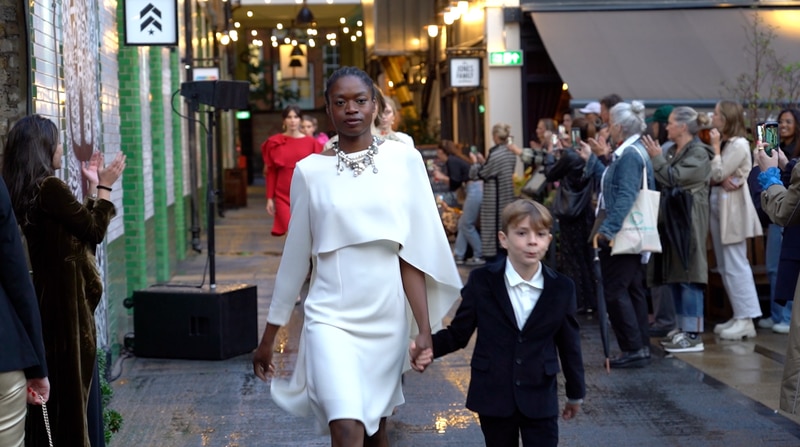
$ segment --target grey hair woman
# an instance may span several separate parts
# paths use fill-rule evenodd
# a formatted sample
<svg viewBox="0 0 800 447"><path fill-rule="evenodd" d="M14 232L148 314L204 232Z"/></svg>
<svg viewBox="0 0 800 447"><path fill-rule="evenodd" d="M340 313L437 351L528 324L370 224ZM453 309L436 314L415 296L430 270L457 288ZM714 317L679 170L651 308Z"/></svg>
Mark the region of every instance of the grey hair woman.
<svg viewBox="0 0 800 447"><path fill-rule="evenodd" d="M691 210L684 210L686 228L679 228L681 234L690 240L669 240L666 231L661 231L663 252L649 263L648 278L650 284L666 284L670 286L675 303L677 329L662 342L667 352L699 352L705 350L700 335L704 329L703 311L705 286L707 279L706 239L709 231L709 188L711 173L711 162L715 151L696 137L706 118L690 107L675 107L669 117L667 125L668 138L675 143L664 153L659 144L648 137L644 138L645 146L652 161L656 180L664 192L679 190L691 196ZM676 225L679 220L679 209L665 206L659 216L659 229L665 229L667 224Z"/></svg>
<svg viewBox="0 0 800 447"><path fill-rule="evenodd" d="M611 256L610 242L621 228L623 221L632 208L639 191L642 187L644 168L648 171L648 188L655 189L652 173L652 166L640 138L646 127L643 103L636 101L629 103L621 102L612 107L609 113L609 128L612 146L618 147L613 151L610 165L606 169L595 155L590 153L588 144L582 143L581 157L588 159L587 171L601 182L600 204L595 231L600 249L599 256L603 279L604 295L609 315L621 353L610 361L611 368L625 368L642 367L650 362L648 308L643 282L645 273L640 254L619 254Z"/></svg>

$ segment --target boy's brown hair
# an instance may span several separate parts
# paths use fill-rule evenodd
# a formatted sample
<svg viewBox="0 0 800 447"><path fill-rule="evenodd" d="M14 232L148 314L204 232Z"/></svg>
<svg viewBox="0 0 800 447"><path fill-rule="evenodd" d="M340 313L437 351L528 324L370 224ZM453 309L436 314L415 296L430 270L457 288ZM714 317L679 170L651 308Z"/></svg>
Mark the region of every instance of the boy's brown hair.
<svg viewBox="0 0 800 447"><path fill-rule="evenodd" d="M537 230L541 229L552 230L553 220L552 216L547 208L538 202L528 199L518 199L506 205L501 214L501 231L507 233L510 226L518 223L528 217L530 218L531 227Z"/></svg>

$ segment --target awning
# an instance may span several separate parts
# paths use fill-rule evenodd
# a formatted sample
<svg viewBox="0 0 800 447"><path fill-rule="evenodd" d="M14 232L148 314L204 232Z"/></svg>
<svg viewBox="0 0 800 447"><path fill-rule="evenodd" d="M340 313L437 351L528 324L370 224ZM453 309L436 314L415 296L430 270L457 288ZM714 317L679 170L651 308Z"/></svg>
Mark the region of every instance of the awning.
<svg viewBox="0 0 800 447"><path fill-rule="evenodd" d="M728 8L700 9L530 12L531 16L550 56L576 103L591 101L615 92L627 100L638 99L649 105L666 102L680 104L714 103L720 99L732 97L724 85L733 85L740 74L753 72L753 58L747 54L748 32L752 33L752 9ZM800 61L800 9L758 9L763 21L777 27L772 47L785 64Z"/></svg>

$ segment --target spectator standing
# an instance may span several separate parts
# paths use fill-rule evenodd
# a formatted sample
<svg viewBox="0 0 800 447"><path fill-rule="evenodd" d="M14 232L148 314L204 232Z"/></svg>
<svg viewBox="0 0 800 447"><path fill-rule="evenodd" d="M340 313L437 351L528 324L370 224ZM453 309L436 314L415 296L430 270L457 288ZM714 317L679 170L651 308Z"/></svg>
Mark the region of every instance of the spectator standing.
<svg viewBox="0 0 800 447"><path fill-rule="evenodd" d="M558 182L558 189L565 189L575 195L586 195L584 206L576 216L555 216L558 220L558 263L560 271L575 282L577 300L579 312L592 312L596 307L596 290L594 284L592 261L593 257L592 250L587 243L594 220L594 212L591 198L594 192L593 181L583 175L586 163L572 147L557 150L560 154L554 164L547 169L546 176L548 182ZM576 145L589 137L589 123L583 117L574 119L573 127L580 129L581 138Z"/></svg>
<svg viewBox="0 0 800 447"><path fill-rule="evenodd" d="M761 194L761 202L762 208L774 223L788 228L800 226L800 168L796 164L791 173L788 189L781 178L780 159L780 152L773 151L772 156L767 156L761 145L758 145L755 157L761 171L758 178L760 184L763 190ZM781 383L779 406L782 410L792 414L797 414L800 409L800 313L796 307L793 311L790 326L788 345ZM793 300L800 299L800 289L796 288L792 296Z"/></svg>
<svg viewBox="0 0 800 447"><path fill-rule="evenodd" d="M789 332L793 303L789 298L793 295L797 277L800 272L800 227L794 226L783 228L771 224L768 231L767 244L767 266L772 288L771 293L771 319L765 318L759 321L759 326L765 328L770 327L773 332L785 334ZM787 189L791 183L791 173L800 156L800 110L794 109L785 109L780 112L778 116L780 147L783 156L779 158L779 167L781 171L781 180Z"/></svg>
<svg viewBox="0 0 800 447"><path fill-rule="evenodd" d="M752 157L749 144L744 137L746 130L742 104L730 101L721 101L715 106L710 137L714 155L711 164L711 184L709 225L717 266L733 310L733 318L726 322L715 326L714 331L720 338L732 340L755 336L756 332L752 319L762 316L752 271L747 255L746 239L761 235L763 231L750 195L749 187L746 180L752 167Z"/></svg>
<svg viewBox="0 0 800 447"><path fill-rule="evenodd" d="M61 168L63 152L57 127L53 122L39 115L30 115L21 119L10 130L3 160L3 174L10 193L15 213L26 238L42 322L42 330L51 391L47 407L54 446L65 444L76 447L90 447L87 411L89 395L96 369L97 346L94 312L102 297L103 285L95 257L96 246L101 243L116 209L110 199L111 189L125 168L125 156L121 153L106 167L101 153L96 153L80 168L92 195L82 204L74 195L66 183L54 175ZM47 446L48 442L41 407L29 407L26 433L26 446Z"/></svg>
<svg viewBox="0 0 800 447"><path fill-rule="evenodd" d="M648 283L653 284L670 284L675 302L678 329L667 335L670 339L662 341L667 352L699 352L705 349L700 335L704 330L704 291L708 273L706 253L706 242L708 234L709 206L708 200L711 171L711 160L714 155L713 149L701 142L697 135L700 128L710 124L710 118L689 107L676 107L670 115L667 126L668 138L675 143L664 156L661 146L647 135L644 139L645 146L652 161L655 177L662 189L677 187L691 194L690 228L681 229L681 236L689 238L689 249L686 268L676 246L667 239L665 232L661 232L663 253L653 255L648 267ZM659 212L659 228L663 228L666 223L673 224L675 220L666 212Z"/></svg>
<svg viewBox="0 0 800 447"><path fill-rule="evenodd" d="M650 294L652 302L653 314L653 321L650 326L649 335L652 337L664 337L675 328L676 322L676 316L674 300L669 286L665 285L653 285L650 289ZM667 126L669 116L675 106L669 105L664 105L657 108L651 116L647 118L647 122L650 127L649 131L649 135L661 145L662 153L666 155L667 152L674 143L668 139L666 126Z"/></svg>
<svg viewBox="0 0 800 447"><path fill-rule="evenodd" d="M24 441L27 409L25 403L40 405L48 400L50 390L42 333L41 319L35 291L31 280L10 197L4 181L0 180L0 260L3 266L0 270L0 329L0 343L3 347L3 354L0 358L0 439L0 445L8 447L22 447Z"/></svg>
<svg viewBox="0 0 800 447"><path fill-rule="evenodd" d="M466 194L458 224L458 228L454 248L454 257L457 265L464 264L474 266L486 263L482 256L482 245L480 235L476 227L483 195L483 180L469 180L469 173L471 160L460 152L454 142L450 140L442 140L437 151L437 156L445 165L445 174L437 165L434 171L434 179L448 183L452 193L464 186ZM465 259L468 246L472 248L473 257Z"/></svg>
<svg viewBox="0 0 800 447"><path fill-rule="evenodd" d="M650 360L648 323L648 310L644 280L644 268L641 254L625 254L611 255L610 243L621 228L624 220L632 208L635 200L643 185L643 172L647 170L648 188L654 189L655 185L650 161L641 142L642 134L646 130L644 105L637 100L630 103L619 103L611 108L608 128L613 145L618 148L613 152L610 164L606 169L596 155L587 150L589 145L582 145L581 156L587 161L587 174L602 180L595 229L600 249L599 256L608 313L621 353L610 360L610 367L615 368L644 367Z"/></svg>
<svg viewBox="0 0 800 447"><path fill-rule="evenodd" d="M494 145L490 150L486 159L479 153L470 153L472 164L470 171L471 180L484 180L484 191L480 209L480 217L482 252L485 260L491 262L501 253L497 236L500 226L500 214L502 209L514 200L513 171L518 157L508 147L510 132L510 125L499 123L492 127L492 137Z"/></svg>

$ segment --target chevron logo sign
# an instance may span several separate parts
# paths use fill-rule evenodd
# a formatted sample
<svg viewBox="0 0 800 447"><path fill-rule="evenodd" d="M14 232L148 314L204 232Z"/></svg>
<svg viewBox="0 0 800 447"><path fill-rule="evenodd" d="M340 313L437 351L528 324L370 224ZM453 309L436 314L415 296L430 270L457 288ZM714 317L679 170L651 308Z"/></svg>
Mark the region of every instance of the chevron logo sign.
<svg viewBox="0 0 800 447"><path fill-rule="evenodd" d="M124 28L125 45L137 46L148 45L155 45L174 46L178 45L178 0L122 0L124 5L125 29Z"/></svg>
<svg viewBox="0 0 800 447"><path fill-rule="evenodd" d="M140 26L140 31L144 32L146 31L149 35L153 35L156 28L159 32L162 31L162 23L161 25L162 16L161 11L152 4L148 4L140 11L140 20L142 20Z"/></svg>

